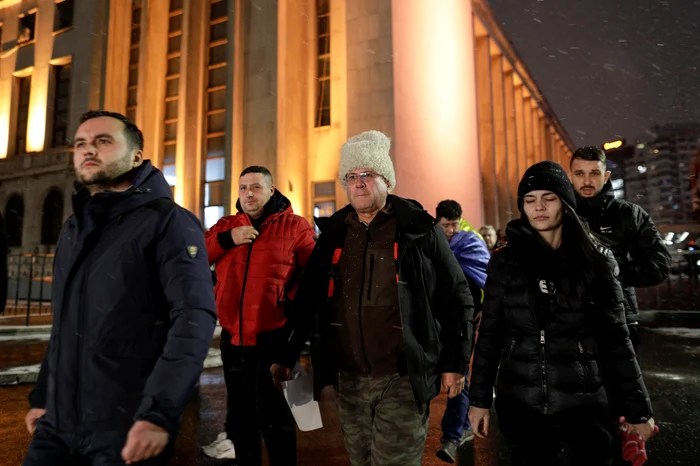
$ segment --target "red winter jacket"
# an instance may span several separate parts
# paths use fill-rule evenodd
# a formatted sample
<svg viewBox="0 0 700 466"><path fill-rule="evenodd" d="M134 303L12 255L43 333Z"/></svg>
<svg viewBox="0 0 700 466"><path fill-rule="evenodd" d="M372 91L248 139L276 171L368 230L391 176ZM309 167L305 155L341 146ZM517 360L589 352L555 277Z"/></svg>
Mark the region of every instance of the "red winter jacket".
<svg viewBox="0 0 700 466"><path fill-rule="evenodd" d="M293 300L301 273L307 263L315 244L315 232L304 218L294 214L289 200L276 190L266 207L266 211L271 212L258 229L260 236L251 244L245 244L226 249L230 244L230 230L237 227L252 225L249 216L241 211L238 203L238 214L221 218L205 235L209 264L216 264L216 282L215 293L218 315L222 327L232 335L231 344L241 345L240 335L243 335L242 346L255 346L257 334L281 328L285 322L285 304L287 299ZM223 236L223 246L218 234Z"/></svg>

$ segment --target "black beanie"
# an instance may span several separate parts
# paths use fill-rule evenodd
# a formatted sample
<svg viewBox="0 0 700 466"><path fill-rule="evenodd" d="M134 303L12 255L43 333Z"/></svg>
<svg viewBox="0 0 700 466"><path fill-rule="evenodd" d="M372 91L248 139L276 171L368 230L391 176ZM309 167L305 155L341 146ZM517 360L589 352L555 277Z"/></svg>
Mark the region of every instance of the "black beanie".
<svg viewBox="0 0 700 466"><path fill-rule="evenodd" d="M542 161L531 166L527 169L518 187L518 209L523 213L524 196L530 192L537 190L543 190L550 191L558 195L560 199L574 209L576 208L576 200L574 190L569 178L561 165L551 161Z"/></svg>

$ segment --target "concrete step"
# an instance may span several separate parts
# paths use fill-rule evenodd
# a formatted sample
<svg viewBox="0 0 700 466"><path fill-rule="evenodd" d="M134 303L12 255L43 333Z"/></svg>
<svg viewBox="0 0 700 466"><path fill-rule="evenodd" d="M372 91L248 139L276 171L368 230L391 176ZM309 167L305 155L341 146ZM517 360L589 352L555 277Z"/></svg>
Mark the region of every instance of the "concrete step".
<svg viewBox="0 0 700 466"><path fill-rule="evenodd" d="M31 339L31 336L36 335L41 335L43 336L51 334L51 325L36 325L34 326L0 326L0 337L15 336L24 336L28 339Z"/></svg>
<svg viewBox="0 0 700 466"><path fill-rule="evenodd" d="M0 386L35 383L38 375L40 364L25 366L11 368L0 371ZM221 353L219 349L214 348L210 348L209 352L205 360L204 365L205 369L220 367L222 366Z"/></svg>
<svg viewBox="0 0 700 466"><path fill-rule="evenodd" d="M700 310L674 310L670 311L660 310L645 310L640 312L640 325L647 327L677 327L700 328Z"/></svg>

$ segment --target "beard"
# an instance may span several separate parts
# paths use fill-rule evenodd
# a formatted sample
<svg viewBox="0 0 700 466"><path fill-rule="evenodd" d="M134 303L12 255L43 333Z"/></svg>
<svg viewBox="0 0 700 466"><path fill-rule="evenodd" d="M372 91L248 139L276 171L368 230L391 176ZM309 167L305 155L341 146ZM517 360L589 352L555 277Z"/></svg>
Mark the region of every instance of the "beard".
<svg viewBox="0 0 700 466"><path fill-rule="evenodd" d="M87 187L90 186L109 186L116 183L121 177L132 169L131 160L131 154L127 153L121 158L106 165L96 168L102 168L97 171L83 172L77 173L77 178L80 183ZM99 159L95 160L99 163Z"/></svg>

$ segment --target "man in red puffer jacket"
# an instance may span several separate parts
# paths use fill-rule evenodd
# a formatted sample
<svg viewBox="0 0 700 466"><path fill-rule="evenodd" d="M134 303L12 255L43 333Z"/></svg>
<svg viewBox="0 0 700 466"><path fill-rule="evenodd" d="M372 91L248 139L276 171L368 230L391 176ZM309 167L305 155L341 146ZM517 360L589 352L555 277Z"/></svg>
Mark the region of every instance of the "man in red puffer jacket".
<svg viewBox="0 0 700 466"><path fill-rule="evenodd" d="M216 265L217 282L215 292L218 315L222 328L221 352L228 397L226 428L213 444L203 448L207 455L219 458L236 458L239 465L261 466L261 433L265 441L271 466L296 464L296 425L283 395L275 389L269 372L275 348L285 339L284 329L287 313L293 301L299 279L315 245L315 233L307 221L293 212L290 201L274 188L270 172L265 167L251 166L242 171L239 181L239 197L236 215L223 217L205 234L209 262Z"/></svg>

